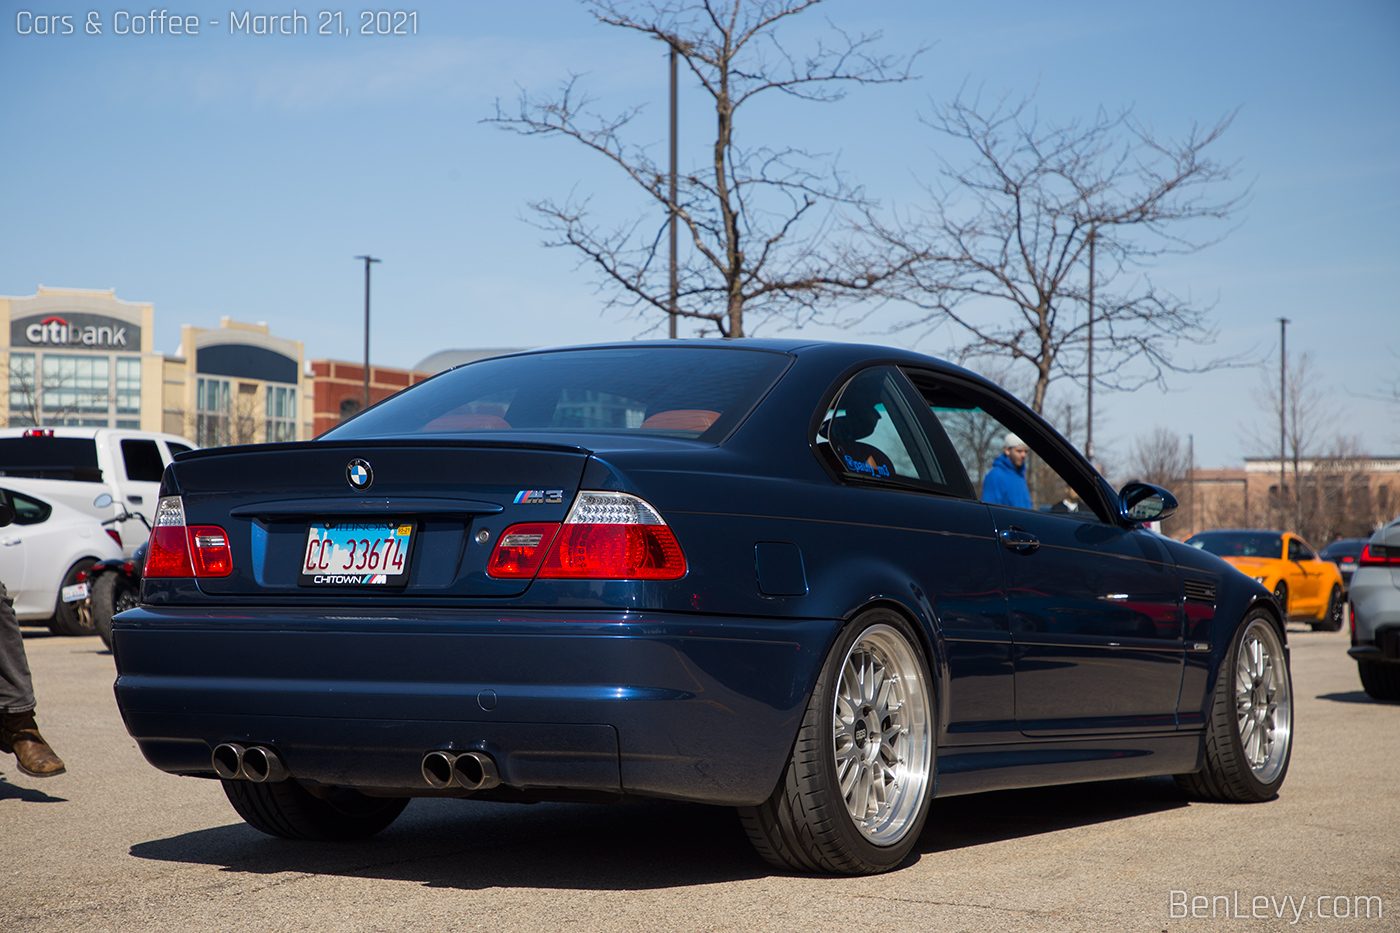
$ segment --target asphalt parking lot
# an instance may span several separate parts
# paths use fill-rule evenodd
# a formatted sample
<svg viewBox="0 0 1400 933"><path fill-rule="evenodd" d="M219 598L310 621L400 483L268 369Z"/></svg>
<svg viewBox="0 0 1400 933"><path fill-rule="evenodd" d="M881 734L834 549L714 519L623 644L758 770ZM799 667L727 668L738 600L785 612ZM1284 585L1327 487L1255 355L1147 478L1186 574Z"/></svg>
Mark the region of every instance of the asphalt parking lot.
<svg viewBox="0 0 1400 933"><path fill-rule="evenodd" d="M112 697L113 660L96 638L58 638L27 629L42 731L69 765L67 775L40 781L18 773L11 756L0 756L0 929L8 931L424 931L849 931L1038 930L1170 931L1326 930L1341 933L1400 930L1400 704L1374 703L1361 691L1344 633L1314 633L1296 624L1289 629L1296 703L1296 740L1289 777L1278 800L1254 805L1187 803L1168 777L938 799L925 834L906 867L878 878L838 879L776 874L754 854L730 811L685 805L517 805L417 799L391 828L368 842L346 846L289 842L264 836L239 821L215 782L167 776L148 766L123 728Z"/></svg>

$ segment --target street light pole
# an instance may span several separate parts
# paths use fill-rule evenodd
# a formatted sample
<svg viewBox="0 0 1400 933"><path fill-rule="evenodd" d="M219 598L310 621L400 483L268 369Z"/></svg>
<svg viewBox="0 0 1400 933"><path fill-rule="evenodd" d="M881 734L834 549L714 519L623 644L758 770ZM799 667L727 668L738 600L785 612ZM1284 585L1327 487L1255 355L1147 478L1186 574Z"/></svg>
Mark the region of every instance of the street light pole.
<svg viewBox="0 0 1400 933"><path fill-rule="evenodd" d="M365 264L365 290L364 351L364 367L363 398L362 411L370 406L370 299L371 263L376 263L382 260L367 255L353 257L358 260L363 260Z"/></svg>
<svg viewBox="0 0 1400 933"><path fill-rule="evenodd" d="M1279 493L1278 497L1280 530L1286 530L1284 497L1285 479L1287 390L1286 355L1286 328L1290 320L1280 317L1280 404Z"/></svg>
<svg viewBox="0 0 1400 933"><path fill-rule="evenodd" d="M1094 310L1095 266L1096 227L1092 227L1089 234L1089 272L1087 366L1086 434L1085 452L1091 464L1094 464L1093 437L1093 407L1094 351L1093 332Z"/></svg>
<svg viewBox="0 0 1400 933"><path fill-rule="evenodd" d="M677 250L677 177L678 145L677 122L678 98L678 57L677 40L670 42L670 158L669 199L670 213L669 234L670 256L669 283L669 337L674 340L677 336L678 286Z"/></svg>

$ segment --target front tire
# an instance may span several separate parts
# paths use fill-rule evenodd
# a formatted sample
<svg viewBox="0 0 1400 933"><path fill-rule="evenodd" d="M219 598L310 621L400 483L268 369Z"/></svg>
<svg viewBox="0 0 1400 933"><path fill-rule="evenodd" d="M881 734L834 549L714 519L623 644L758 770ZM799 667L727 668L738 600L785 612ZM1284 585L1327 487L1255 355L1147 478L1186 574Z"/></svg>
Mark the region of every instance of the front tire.
<svg viewBox="0 0 1400 933"><path fill-rule="evenodd" d="M1219 673L1207 729L1203 770L1175 777L1181 789L1196 799L1235 802L1256 802L1273 798L1284 781L1291 757L1292 727L1291 674L1279 629L1269 614L1258 608L1247 615L1235 633Z"/></svg>
<svg viewBox="0 0 1400 933"><path fill-rule="evenodd" d="M1273 596L1278 605L1284 620L1289 619L1288 600L1288 588L1286 582L1280 581L1273 590Z"/></svg>
<svg viewBox="0 0 1400 933"><path fill-rule="evenodd" d="M136 607L139 603L139 595L136 583L123 574L114 571L102 574L94 585L90 601L92 620L97 632L106 646L111 648L111 624L113 616L118 613Z"/></svg>
<svg viewBox="0 0 1400 933"><path fill-rule="evenodd" d="M1325 615L1322 621L1313 622L1311 626L1314 631L1339 631L1343 623L1345 612L1345 602L1340 586L1334 585L1329 596Z"/></svg>
<svg viewBox="0 0 1400 933"><path fill-rule="evenodd" d="M244 780L222 780L226 795L236 811L250 826L269 835L311 841L353 841L374 835L390 825L406 807L409 798L383 798L369 797L349 788L331 788L325 797L315 796L294 779L269 783L256 783Z"/></svg>
<svg viewBox="0 0 1400 933"><path fill-rule="evenodd" d="M87 599L69 603L62 602L61 588L78 583L78 573L85 571L97 563L95 558L83 558L70 567L60 583L60 592L56 599L54 615L48 622L48 627L55 635L78 636L96 634Z"/></svg>
<svg viewBox="0 0 1400 933"><path fill-rule="evenodd" d="M892 611L875 610L859 616L844 629L823 666L807 708L789 762L772 796L763 805L739 810L746 831L761 856L780 868L854 875L881 873L899 866L913 849L927 818L933 787L935 746L932 684L921 644L907 620Z"/></svg>

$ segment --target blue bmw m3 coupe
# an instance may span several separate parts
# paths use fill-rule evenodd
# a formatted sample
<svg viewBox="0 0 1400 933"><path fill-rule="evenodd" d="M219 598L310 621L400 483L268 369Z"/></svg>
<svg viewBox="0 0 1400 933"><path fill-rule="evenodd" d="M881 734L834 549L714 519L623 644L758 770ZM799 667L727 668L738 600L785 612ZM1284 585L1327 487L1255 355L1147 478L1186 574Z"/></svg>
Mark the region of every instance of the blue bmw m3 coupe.
<svg viewBox="0 0 1400 933"><path fill-rule="evenodd" d="M113 619L117 698L127 727L152 765L169 773L217 779L240 816L266 834L305 839L359 839L384 829L414 796L515 801L662 798L734 807L761 856L787 870L861 874L897 868L923 833L931 798L989 790L1172 773L1191 797L1252 802L1273 797L1287 773L1291 746L1291 686L1282 613L1264 588L1214 556L1146 529L1177 507L1170 491L1135 482L1116 492L1063 437L1008 393L966 370L916 353L880 347L796 341L706 340L533 351L471 363L436 376L368 409L313 441L193 451L166 469L138 606ZM985 478L1024 485L1031 507L982 500Z"/></svg>

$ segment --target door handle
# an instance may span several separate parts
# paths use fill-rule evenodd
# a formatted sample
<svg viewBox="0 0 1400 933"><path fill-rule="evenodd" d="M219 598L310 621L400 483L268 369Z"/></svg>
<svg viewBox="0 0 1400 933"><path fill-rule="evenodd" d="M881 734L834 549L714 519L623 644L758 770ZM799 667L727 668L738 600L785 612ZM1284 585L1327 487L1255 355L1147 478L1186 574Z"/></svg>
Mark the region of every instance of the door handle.
<svg viewBox="0 0 1400 933"><path fill-rule="evenodd" d="M128 501L135 504L139 505L143 503L143 497L140 495L128 495Z"/></svg>
<svg viewBox="0 0 1400 933"><path fill-rule="evenodd" d="M10 536L0 540L0 544L6 547L18 546L22 543L22 539L16 536Z"/></svg>
<svg viewBox="0 0 1400 933"><path fill-rule="evenodd" d="M1003 545L1009 549L1017 552L1027 554L1032 553L1038 549L1040 545L1038 538L1033 534L1015 526L1011 526L1006 530L1000 533L1000 537Z"/></svg>

